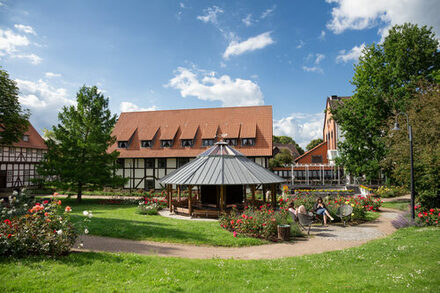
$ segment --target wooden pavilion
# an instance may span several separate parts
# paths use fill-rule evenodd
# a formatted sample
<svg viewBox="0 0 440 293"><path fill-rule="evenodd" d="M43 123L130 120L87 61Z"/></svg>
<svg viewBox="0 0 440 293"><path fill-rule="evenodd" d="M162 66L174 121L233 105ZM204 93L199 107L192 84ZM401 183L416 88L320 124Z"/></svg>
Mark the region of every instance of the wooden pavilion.
<svg viewBox="0 0 440 293"><path fill-rule="evenodd" d="M255 195L257 188L262 188L264 196L267 190L271 190L271 204L276 207L276 197L277 185L285 181L284 179L257 164L229 145L225 142L221 141L216 143L214 146L197 156L197 158L172 172L160 179L161 183L166 185L168 206L171 211L186 214L190 216L217 216L229 207L233 205L241 205L247 202L246 193L248 187L252 196L251 200L255 203ZM187 189L187 198L182 200L181 193L183 189ZM177 200L173 200L173 185L177 190ZM196 198L193 198L193 189L196 188ZM264 203L267 199L263 196Z"/></svg>

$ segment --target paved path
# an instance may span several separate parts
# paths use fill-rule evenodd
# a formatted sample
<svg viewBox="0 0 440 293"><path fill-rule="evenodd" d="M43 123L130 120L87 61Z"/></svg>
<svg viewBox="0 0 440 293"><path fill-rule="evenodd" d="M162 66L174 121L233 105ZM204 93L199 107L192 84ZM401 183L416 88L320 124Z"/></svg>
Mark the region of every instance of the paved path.
<svg viewBox="0 0 440 293"><path fill-rule="evenodd" d="M153 242L151 241L140 241L94 236L81 236L75 247L77 247L82 240L84 247L75 251L94 251L117 252L126 252L150 255L204 259L205 258L264 259L268 259L297 256L324 252L343 249L360 245L370 240L388 235L394 232L395 229L390 222L399 215L399 211L392 209L383 208L380 217L374 221L356 226L350 227L343 227L332 225L327 228L313 227L311 233L314 237L304 238L295 238L292 242L269 244L257 246L232 248L234 247L215 247Z"/></svg>
<svg viewBox="0 0 440 293"><path fill-rule="evenodd" d="M409 194L407 194L402 196L396 197L386 198L382 198L382 201L385 202L392 202L407 201L411 199L411 195Z"/></svg>

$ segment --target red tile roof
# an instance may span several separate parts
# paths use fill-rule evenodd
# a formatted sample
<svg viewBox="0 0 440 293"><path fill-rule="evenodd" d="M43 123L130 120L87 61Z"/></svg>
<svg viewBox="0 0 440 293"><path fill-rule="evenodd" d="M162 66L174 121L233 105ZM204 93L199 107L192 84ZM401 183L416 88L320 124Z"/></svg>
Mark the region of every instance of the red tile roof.
<svg viewBox="0 0 440 293"><path fill-rule="evenodd" d="M117 148L117 143L110 147L108 151L119 150L121 158L181 157L195 157L207 148L202 146L202 139L213 139L222 135L226 138L256 138L254 146L247 146L241 147L240 143L234 147L247 156L272 156L272 106L252 106L250 107L233 107L175 110L132 112L125 112L121 114L115 126L113 133L119 141L132 139L130 146L126 149ZM172 148L160 148L160 140L175 138ZM140 140L150 140L155 136L153 148L140 148ZM192 139L195 138L193 147L181 147L181 139Z"/></svg>
<svg viewBox="0 0 440 293"><path fill-rule="evenodd" d="M16 147L32 148L43 149L47 149L45 142L38 132L34 128L31 123L29 123L29 127L27 131L23 134L29 136L29 140L27 141L19 140L21 141L11 144Z"/></svg>

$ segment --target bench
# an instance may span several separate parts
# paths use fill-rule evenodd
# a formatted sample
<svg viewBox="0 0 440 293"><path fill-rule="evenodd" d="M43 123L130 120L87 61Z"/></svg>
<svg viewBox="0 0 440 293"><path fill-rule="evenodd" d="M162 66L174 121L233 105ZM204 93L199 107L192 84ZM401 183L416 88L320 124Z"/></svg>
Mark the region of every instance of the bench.
<svg viewBox="0 0 440 293"><path fill-rule="evenodd" d="M196 209L198 210L193 210L193 212L192 216L195 217L200 217L202 216L208 218L218 218L219 216L219 212L215 210L203 209Z"/></svg>

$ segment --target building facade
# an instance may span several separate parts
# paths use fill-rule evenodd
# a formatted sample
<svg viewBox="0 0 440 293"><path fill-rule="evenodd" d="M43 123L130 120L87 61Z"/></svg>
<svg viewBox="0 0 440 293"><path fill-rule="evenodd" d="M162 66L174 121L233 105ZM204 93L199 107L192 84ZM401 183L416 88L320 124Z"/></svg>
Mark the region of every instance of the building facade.
<svg viewBox="0 0 440 293"><path fill-rule="evenodd" d="M123 188L142 189L147 190L164 188L158 180L172 171L182 166L210 147L216 142L222 139L261 166L268 167L268 161L272 154L272 131L273 127L271 106L255 106L251 107L234 107L176 110L133 112L125 112L121 114L115 126L113 133L117 140L115 144L109 148L109 152L117 150L119 154L117 174L130 179Z"/></svg>
<svg viewBox="0 0 440 293"><path fill-rule="evenodd" d="M43 158L47 151L47 147L43 139L30 123L29 128L20 141L9 146L0 146L0 189L20 188L34 185L32 179L36 178L38 175L36 171L36 167Z"/></svg>

